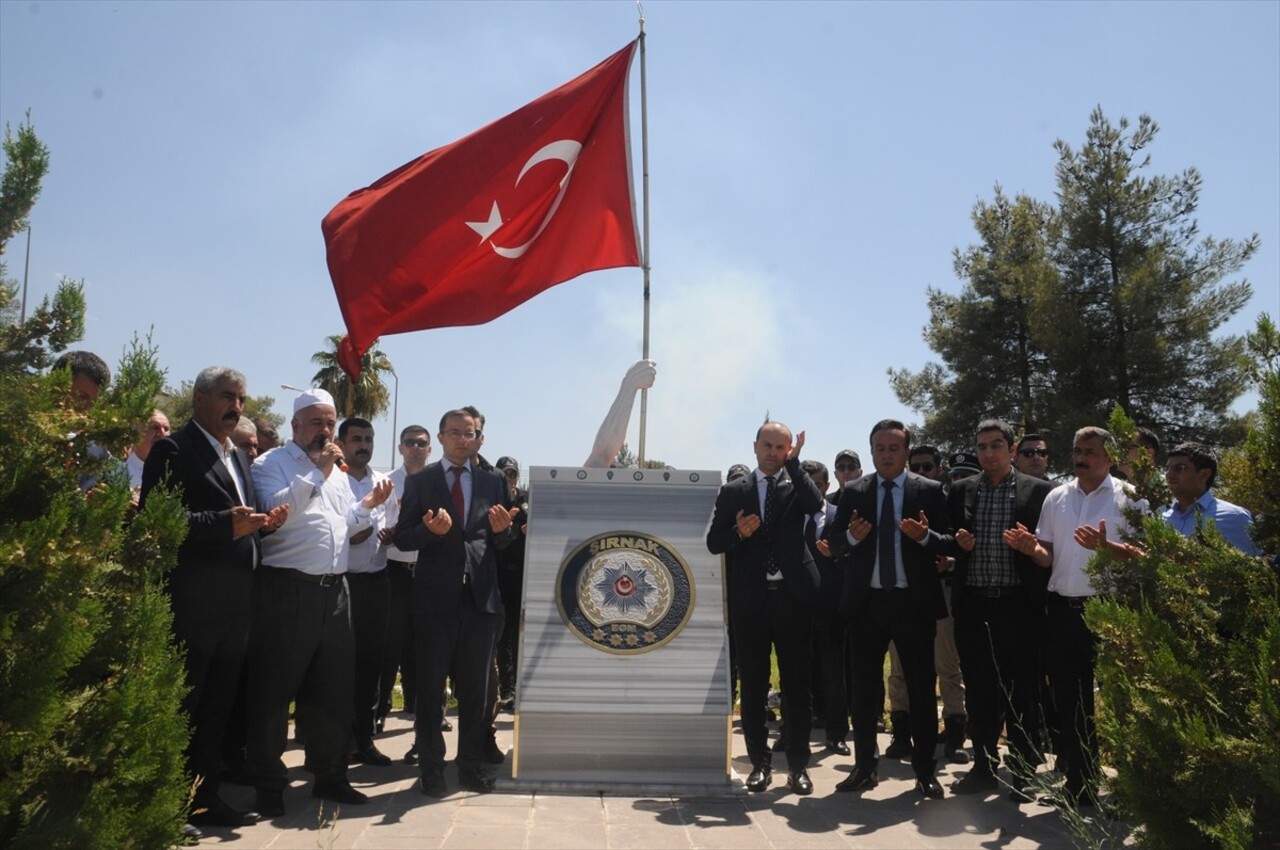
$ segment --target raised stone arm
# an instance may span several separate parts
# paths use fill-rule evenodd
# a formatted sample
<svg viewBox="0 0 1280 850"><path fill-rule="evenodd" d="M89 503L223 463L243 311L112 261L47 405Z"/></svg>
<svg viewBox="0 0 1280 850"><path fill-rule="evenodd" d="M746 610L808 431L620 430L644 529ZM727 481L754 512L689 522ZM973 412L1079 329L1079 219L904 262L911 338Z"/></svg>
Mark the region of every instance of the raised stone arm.
<svg viewBox="0 0 1280 850"><path fill-rule="evenodd" d="M592 451L582 466L590 468L610 467L620 451L625 440L630 417L637 391L652 387L656 377L656 362L651 360L640 360L633 364L625 375L617 395L598 431Z"/></svg>

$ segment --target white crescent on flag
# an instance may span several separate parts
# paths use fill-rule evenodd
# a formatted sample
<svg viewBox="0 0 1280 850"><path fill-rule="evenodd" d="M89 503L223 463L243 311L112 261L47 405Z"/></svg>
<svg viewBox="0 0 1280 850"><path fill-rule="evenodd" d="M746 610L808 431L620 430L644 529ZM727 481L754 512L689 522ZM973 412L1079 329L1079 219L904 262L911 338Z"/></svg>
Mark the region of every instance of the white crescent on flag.
<svg viewBox="0 0 1280 850"><path fill-rule="evenodd" d="M561 180L558 194L532 237L522 245L510 248L499 246L490 240L490 246L496 254L509 259L516 259L523 255L547 226L559 207L563 198L582 146L579 142L572 140L560 140L548 144L533 154L525 163L515 182L516 187L533 166L549 160L561 160L567 165L567 171ZM488 220L484 222L465 222L468 226L480 235L482 244L504 223L496 199L492 205Z"/></svg>

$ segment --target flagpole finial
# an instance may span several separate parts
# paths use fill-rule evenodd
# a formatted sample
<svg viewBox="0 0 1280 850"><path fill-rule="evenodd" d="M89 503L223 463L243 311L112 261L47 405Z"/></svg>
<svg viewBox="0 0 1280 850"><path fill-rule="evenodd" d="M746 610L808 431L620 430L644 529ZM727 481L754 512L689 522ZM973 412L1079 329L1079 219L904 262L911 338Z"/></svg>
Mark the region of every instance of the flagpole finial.
<svg viewBox="0 0 1280 850"><path fill-rule="evenodd" d="M637 0L636 4L639 17L638 21L641 34L645 33L644 32L645 18L642 3L638 0Z"/></svg>

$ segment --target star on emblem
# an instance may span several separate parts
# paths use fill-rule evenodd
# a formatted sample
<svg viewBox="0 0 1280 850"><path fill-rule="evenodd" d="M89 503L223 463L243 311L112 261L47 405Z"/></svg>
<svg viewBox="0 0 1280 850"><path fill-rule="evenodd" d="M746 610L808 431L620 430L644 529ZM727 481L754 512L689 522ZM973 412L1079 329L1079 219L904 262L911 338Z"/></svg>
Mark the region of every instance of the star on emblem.
<svg viewBox="0 0 1280 850"><path fill-rule="evenodd" d="M480 243L482 243L490 238L495 231L502 226L503 220L496 200L492 205L488 220L484 222L466 222L467 226L480 235Z"/></svg>

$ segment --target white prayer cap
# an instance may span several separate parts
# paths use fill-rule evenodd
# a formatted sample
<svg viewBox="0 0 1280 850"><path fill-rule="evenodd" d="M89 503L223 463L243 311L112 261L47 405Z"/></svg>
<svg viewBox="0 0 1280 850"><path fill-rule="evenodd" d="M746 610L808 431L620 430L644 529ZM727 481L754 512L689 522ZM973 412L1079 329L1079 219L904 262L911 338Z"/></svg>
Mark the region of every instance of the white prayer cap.
<svg viewBox="0 0 1280 850"><path fill-rule="evenodd" d="M316 388L312 388L300 393L294 401L293 410L295 414L301 410L310 406L322 404L337 409L332 395L324 389Z"/></svg>

